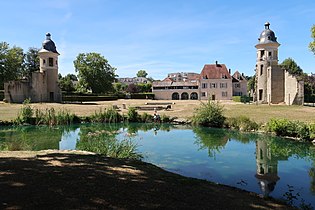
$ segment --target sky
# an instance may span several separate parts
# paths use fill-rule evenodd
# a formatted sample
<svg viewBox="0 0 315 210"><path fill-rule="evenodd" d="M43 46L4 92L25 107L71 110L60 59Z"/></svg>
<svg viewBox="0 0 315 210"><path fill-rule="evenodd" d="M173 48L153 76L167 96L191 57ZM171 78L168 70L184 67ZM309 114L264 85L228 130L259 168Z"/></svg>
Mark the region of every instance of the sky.
<svg viewBox="0 0 315 210"><path fill-rule="evenodd" d="M224 64L233 72L238 71L248 76L255 75L254 71L256 59L256 45L260 34L264 29L264 23L270 21L270 29L274 31L280 44L279 51L279 63L288 57L293 58L306 73L315 73L315 56L308 48L308 44L312 41L310 29L315 23L315 0L298 0L259 1L245 0L241 1L231 0L99 0L29 0L25 1L15 0L1 0L0 25L0 42L5 41L11 45L23 48L25 52L31 47L40 48L46 33L50 32L60 54L59 59L59 72L63 75L70 74L76 74L73 63L79 53L85 53L94 52L99 53L106 58L111 66L117 68L116 73L119 77L135 77L137 72L142 69L146 70L149 76L155 79L164 79L168 73L179 72L191 72L200 73L205 64L212 64L216 62Z"/></svg>

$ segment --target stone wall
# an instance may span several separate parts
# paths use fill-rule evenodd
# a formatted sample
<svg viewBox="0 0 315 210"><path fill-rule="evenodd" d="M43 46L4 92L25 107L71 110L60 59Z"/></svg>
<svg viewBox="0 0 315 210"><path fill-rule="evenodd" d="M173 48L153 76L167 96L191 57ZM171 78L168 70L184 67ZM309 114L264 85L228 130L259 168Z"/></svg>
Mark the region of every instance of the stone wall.
<svg viewBox="0 0 315 210"><path fill-rule="evenodd" d="M285 76L285 103L288 105L303 105L304 103L304 82L302 81L298 81L296 77L290 74L289 72L285 71L284 78Z"/></svg>
<svg viewBox="0 0 315 210"><path fill-rule="evenodd" d="M9 102L10 103L21 103L26 99L30 97L30 84L28 80L24 80L20 81L12 81L4 83L4 88L5 92L4 94L5 100Z"/></svg>

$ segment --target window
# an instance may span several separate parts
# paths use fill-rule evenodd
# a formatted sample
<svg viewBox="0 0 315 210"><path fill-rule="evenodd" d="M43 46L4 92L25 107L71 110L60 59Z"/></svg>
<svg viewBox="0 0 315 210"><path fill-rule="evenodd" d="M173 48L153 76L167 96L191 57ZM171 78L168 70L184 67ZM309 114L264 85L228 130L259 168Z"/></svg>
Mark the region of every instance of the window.
<svg viewBox="0 0 315 210"><path fill-rule="evenodd" d="M45 64L46 63L44 58L43 60L43 64Z"/></svg>
<svg viewBox="0 0 315 210"><path fill-rule="evenodd" d="M268 52L268 56L271 57L272 56L272 52L270 52L272 51Z"/></svg>
<svg viewBox="0 0 315 210"><path fill-rule="evenodd" d="M220 83L220 88L227 88L227 83Z"/></svg>
<svg viewBox="0 0 315 210"><path fill-rule="evenodd" d="M202 88L205 88L203 89L207 88L207 83L202 83Z"/></svg>
<svg viewBox="0 0 315 210"><path fill-rule="evenodd" d="M203 92L201 93L202 97L206 97L206 92Z"/></svg>
<svg viewBox="0 0 315 210"><path fill-rule="evenodd" d="M227 92L222 92L222 97L227 97Z"/></svg>
<svg viewBox="0 0 315 210"><path fill-rule="evenodd" d="M49 66L52 67L53 65L53 58L49 58Z"/></svg>
<svg viewBox="0 0 315 210"><path fill-rule="evenodd" d="M210 88L216 88L217 86L217 84L215 83L210 83Z"/></svg>
<svg viewBox="0 0 315 210"><path fill-rule="evenodd" d="M263 65L261 65L260 68L260 75L264 74L263 73Z"/></svg>
<svg viewBox="0 0 315 210"><path fill-rule="evenodd" d="M234 86L236 88L240 88L240 83L235 83Z"/></svg>

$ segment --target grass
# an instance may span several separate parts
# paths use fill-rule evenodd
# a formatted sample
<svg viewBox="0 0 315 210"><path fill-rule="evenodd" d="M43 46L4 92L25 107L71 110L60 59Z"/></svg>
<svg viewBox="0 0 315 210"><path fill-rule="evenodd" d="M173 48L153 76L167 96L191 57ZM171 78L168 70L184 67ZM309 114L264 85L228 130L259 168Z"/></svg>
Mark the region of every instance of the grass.
<svg viewBox="0 0 315 210"><path fill-rule="evenodd" d="M285 118L291 120L296 120L306 122L315 122L315 107L276 105L264 105L246 104L229 101L220 101L224 106L224 115L227 117L237 117L243 115L258 123L266 123L272 118ZM143 106L145 102L152 102L152 100L137 100L133 99L127 100L121 99L123 100L97 102L93 103L73 104L41 103L30 103L32 108L45 110L53 107L56 111L65 109L79 116L86 116L91 115L102 109L116 105L121 109L120 113L126 114L128 112L128 107L133 106ZM189 100L187 101L166 101L169 102L176 102L172 106L172 110L166 111L162 110L157 112L161 115L164 114L168 116L182 118L186 119L192 117L195 108L199 107L201 102L199 101ZM0 101L0 120L12 120L16 118L20 109L23 104L7 104ZM137 111L141 114L146 113L153 115L153 111ZM124 103L126 105L127 109L122 109Z"/></svg>

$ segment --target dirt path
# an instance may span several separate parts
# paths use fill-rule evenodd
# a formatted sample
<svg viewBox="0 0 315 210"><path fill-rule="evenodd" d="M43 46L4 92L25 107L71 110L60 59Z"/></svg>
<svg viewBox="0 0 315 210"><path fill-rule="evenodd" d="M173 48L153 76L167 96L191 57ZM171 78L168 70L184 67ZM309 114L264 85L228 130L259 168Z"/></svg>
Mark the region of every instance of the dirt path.
<svg viewBox="0 0 315 210"><path fill-rule="evenodd" d="M276 201L262 199L258 195L230 187L214 184L206 181L188 178L165 171L153 165L139 161L119 160L82 152L75 152L47 151L45 152L0 152L0 209L145 209L149 208L168 209L289 209L291 208Z"/></svg>

